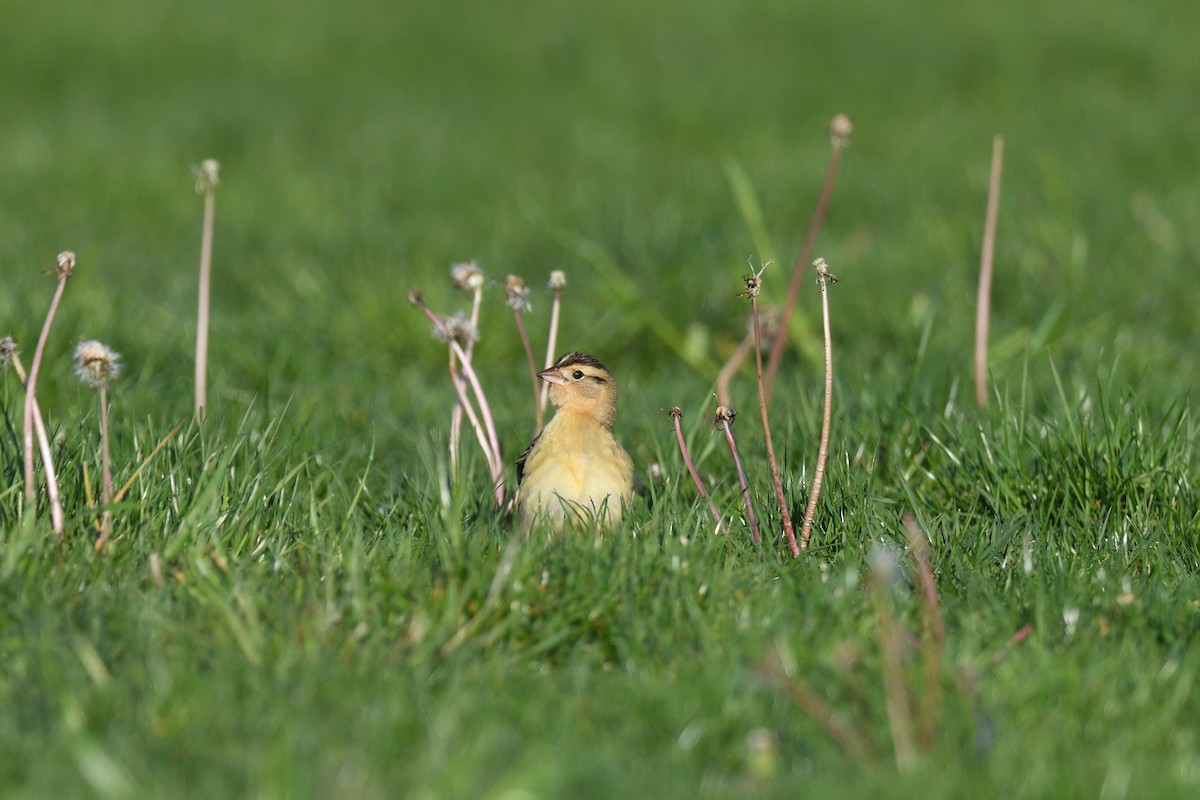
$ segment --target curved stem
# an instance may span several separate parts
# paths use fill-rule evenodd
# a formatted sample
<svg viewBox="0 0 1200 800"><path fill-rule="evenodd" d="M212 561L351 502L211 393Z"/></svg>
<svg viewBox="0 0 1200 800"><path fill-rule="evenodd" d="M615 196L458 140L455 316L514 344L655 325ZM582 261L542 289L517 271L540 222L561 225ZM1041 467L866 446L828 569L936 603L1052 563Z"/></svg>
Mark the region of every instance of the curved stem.
<svg viewBox="0 0 1200 800"><path fill-rule="evenodd" d="M46 344L56 311L62 298L69 273L60 276L60 277L39 337L26 382L23 429L25 488L26 505L29 513L36 514L36 497L37 493L34 475L34 462L33 455L35 391Z"/></svg>
<svg viewBox="0 0 1200 800"><path fill-rule="evenodd" d="M756 370L759 392L759 406L770 469L784 528L785 535L789 549L794 557L799 555L800 551L796 541L794 529L788 508L776 459L770 429L766 393L764 385L761 343L761 333L757 297L752 294L751 301L755 344Z"/></svg>

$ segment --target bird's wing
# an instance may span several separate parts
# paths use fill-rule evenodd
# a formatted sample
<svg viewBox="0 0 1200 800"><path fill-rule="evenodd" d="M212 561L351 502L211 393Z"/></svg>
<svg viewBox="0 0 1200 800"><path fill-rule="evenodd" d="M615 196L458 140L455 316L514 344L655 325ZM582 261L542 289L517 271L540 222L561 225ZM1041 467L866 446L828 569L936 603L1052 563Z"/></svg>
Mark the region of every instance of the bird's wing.
<svg viewBox="0 0 1200 800"><path fill-rule="evenodd" d="M540 431L533 439L525 450L515 461L517 481L518 486L523 482L525 462L541 437Z"/></svg>

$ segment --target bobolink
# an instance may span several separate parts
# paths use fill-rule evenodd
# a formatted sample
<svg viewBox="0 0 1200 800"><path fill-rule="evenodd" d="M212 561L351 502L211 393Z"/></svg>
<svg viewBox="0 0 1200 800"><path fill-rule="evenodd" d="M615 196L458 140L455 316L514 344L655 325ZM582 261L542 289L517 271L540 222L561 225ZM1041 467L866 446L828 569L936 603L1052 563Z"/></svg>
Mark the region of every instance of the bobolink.
<svg viewBox="0 0 1200 800"><path fill-rule="evenodd" d="M537 374L550 384L550 399L558 412L517 460L518 510L520 524L527 529L539 518L545 518L561 529L565 523L585 523L592 520L611 525L618 523L632 495L632 460L611 433L616 416L617 389L612 375L598 360L587 354L572 352L560 357L551 368Z"/></svg>

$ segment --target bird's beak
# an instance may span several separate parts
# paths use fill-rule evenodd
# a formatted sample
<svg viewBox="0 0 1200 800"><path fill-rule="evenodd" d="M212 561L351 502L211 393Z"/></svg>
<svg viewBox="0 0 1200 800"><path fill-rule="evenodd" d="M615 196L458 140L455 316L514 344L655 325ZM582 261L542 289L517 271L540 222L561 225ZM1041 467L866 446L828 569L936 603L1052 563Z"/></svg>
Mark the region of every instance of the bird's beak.
<svg viewBox="0 0 1200 800"><path fill-rule="evenodd" d="M557 369L547 369L538 373L538 376L549 383L559 385L563 385L567 383L567 381Z"/></svg>

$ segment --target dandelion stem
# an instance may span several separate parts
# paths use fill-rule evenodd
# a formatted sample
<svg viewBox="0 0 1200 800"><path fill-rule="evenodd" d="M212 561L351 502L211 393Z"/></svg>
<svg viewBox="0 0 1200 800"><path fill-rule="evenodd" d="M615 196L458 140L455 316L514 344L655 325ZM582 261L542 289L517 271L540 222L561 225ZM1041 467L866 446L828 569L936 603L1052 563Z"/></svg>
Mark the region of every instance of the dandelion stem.
<svg viewBox="0 0 1200 800"><path fill-rule="evenodd" d="M711 515L716 523L716 531L720 532L722 528L721 515L719 510L707 491L695 466L686 444L681 425L682 411L679 407L673 407L668 413L672 417L679 447L685 464L701 497L707 501Z"/></svg>
<svg viewBox="0 0 1200 800"><path fill-rule="evenodd" d="M833 377L832 353L828 298L828 284L837 280L828 270L823 259L818 259L813 263L817 271L822 301L824 340L825 368L824 403L821 432L816 465L814 469L812 485L802 526L800 544L801 549L808 549L813 522L825 471L831 423L831 412Z"/></svg>
<svg viewBox="0 0 1200 800"><path fill-rule="evenodd" d="M848 142L852 129L851 121L844 115L838 115L831 122L829 128L831 144L830 158L820 196L800 251L795 262L780 320L780 324L773 341L765 378L766 392L766 403L770 403L779 367L787 341L790 317L796 304L803 277L808 265L817 235L822 225L834 188L842 153Z"/></svg>
<svg viewBox="0 0 1200 800"><path fill-rule="evenodd" d="M716 391L718 404L729 408L732 404L731 399L730 384L734 375L738 372L748 356L754 344L753 332L749 332L719 371L716 381Z"/></svg>
<svg viewBox="0 0 1200 800"><path fill-rule="evenodd" d="M207 403L206 379L210 312L210 295L213 234L215 215L215 191L219 181L219 163L209 158L197 170L197 189L205 194L199 273L197 331L195 366L195 392L194 413L197 421L202 421L205 415Z"/></svg>
<svg viewBox="0 0 1200 800"><path fill-rule="evenodd" d="M565 277L560 281L556 281L556 277L561 277L561 271L551 275L552 300L549 331L544 369L548 369L553 365L557 346L557 338L563 290L565 283ZM544 418L544 413L548 402L550 383L544 382L540 389L539 406Z"/></svg>
<svg viewBox="0 0 1200 800"><path fill-rule="evenodd" d="M736 415L734 411L719 405L716 412L716 423L722 427L733 458L747 515L747 521L751 529L753 539L756 544L762 540L758 521L751 501L747 480L732 431L732 424Z"/></svg>
<svg viewBox="0 0 1200 800"><path fill-rule="evenodd" d="M34 437L34 409L36 402L36 386L45 349L52 323L65 289L66 283L74 270L76 258L74 252L64 251L57 256L56 271L58 282L34 352L26 382L23 434L26 507L30 514L36 516L36 499L37 493L34 475L33 443Z"/></svg>
<svg viewBox="0 0 1200 800"><path fill-rule="evenodd" d="M524 350L530 375L535 415L535 437L543 428L543 408L540 401L541 384L546 383L538 379L537 374L538 370L536 366L529 338L519 310L513 309L512 311Z"/></svg>
<svg viewBox="0 0 1200 800"><path fill-rule="evenodd" d="M53 530L60 539L63 537L65 529L64 517L50 444L39 406L35 399L33 409L33 422L44 469L47 485L47 494L50 506ZM12 365L21 383L26 385L27 375L17 353L12 354Z"/></svg>
<svg viewBox="0 0 1200 800"><path fill-rule="evenodd" d="M482 387L469 359L461 347L450 334L442 320L435 315L424 302L419 292L414 291L409 293L409 302L418 307L440 334L445 337L451 349L458 358L463 371L478 403L488 446L484 447L485 454L492 469L492 474L497 496L497 504L502 506L504 494L502 457L491 411ZM464 403L464 410L469 411L467 407L465 391L459 391L460 403Z"/></svg>
<svg viewBox="0 0 1200 800"><path fill-rule="evenodd" d="M974 357L976 402L980 408L987 407L988 336L995 236L998 212L1004 147L1004 138L998 135L994 137L984 232L982 241L977 301Z"/></svg>
<svg viewBox="0 0 1200 800"><path fill-rule="evenodd" d="M524 281L517 275L511 274L505 277L506 302L513 314L526 357L531 383L535 417L534 436L541 432L543 424L543 411L540 399L541 384L530 342L521 314L530 311L529 290Z"/></svg>
<svg viewBox="0 0 1200 800"><path fill-rule="evenodd" d="M757 299L760 287L761 269L758 274L746 277L747 290L745 294L749 296L751 303L759 407L770 470L783 523L787 544L793 557L798 556L800 551L796 541L794 529L789 511L775 454L770 428L766 393L764 382L761 340L761 325Z"/></svg>
<svg viewBox="0 0 1200 800"><path fill-rule="evenodd" d="M109 410L106 385L102 384L98 387L100 410L101 454L101 501L103 508L101 519L101 533L96 542L96 551L103 551L106 547L112 533L112 518L113 482L111 466L109 427Z"/></svg>
<svg viewBox="0 0 1200 800"><path fill-rule="evenodd" d="M462 403L456 403L453 409L452 414L449 442L452 475L457 475L458 451L463 413ZM470 325L472 330L478 330L478 323L482 299L482 280L473 289L473 300L470 318ZM476 338L472 337L467 342L465 353L468 359L472 359L475 346ZM450 356L453 365L456 357L451 349Z"/></svg>
<svg viewBox="0 0 1200 800"><path fill-rule="evenodd" d="M480 421L472 404L465 391L466 383L452 360L450 367L450 377L458 398L458 407L463 409L475 433L485 456L493 482L493 487L496 494L496 503L498 507L503 505L504 497L503 466L494 453L484 428Z"/></svg>

